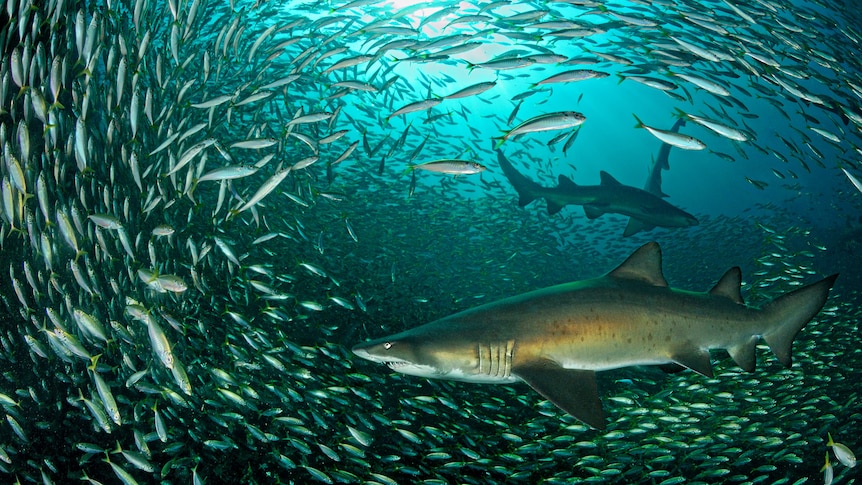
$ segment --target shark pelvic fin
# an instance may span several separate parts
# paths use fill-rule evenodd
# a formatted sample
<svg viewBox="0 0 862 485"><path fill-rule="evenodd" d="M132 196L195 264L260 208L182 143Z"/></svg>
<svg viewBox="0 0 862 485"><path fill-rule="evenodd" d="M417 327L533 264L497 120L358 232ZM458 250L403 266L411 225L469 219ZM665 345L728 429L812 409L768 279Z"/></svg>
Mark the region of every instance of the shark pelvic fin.
<svg viewBox="0 0 862 485"><path fill-rule="evenodd" d="M590 426L597 429L605 429L604 415L601 402L599 398L595 372L590 370L565 369L555 362L548 360L541 360L512 368L512 373L522 379L535 390L554 404L569 414Z"/></svg>
<svg viewBox="0 0 862 485"><path fill-rule="evenodd" d="M595 219L603 215L605 213L601 209L594 205L586 204L582 206L586 217L591 220Z"/></svg>
<svg viewBox="0 0 862 485"><path fill-rule="evenodd" d="M694 347L687 347L675 353L671 358L675 362L700 374L711 378L713 375L709 351Z"/></svg>
<svg viewBox="0 0 862 485"><path fill-rule="evenodd" d="M717 283L709 292L710 295L729 298L737 304L744 305L740 290L741 284L741 271L739 267L732 267L725 273Z"/></svg>
<svg viewBox="0 0 862 485"><path fill-rule="evenodd" d="M662 259L660 247L656 242L649 242L638 249L617 268L607 274L608 277L641 281L656 286L667 287L668 284L663 275L662 270Z"/></svg>

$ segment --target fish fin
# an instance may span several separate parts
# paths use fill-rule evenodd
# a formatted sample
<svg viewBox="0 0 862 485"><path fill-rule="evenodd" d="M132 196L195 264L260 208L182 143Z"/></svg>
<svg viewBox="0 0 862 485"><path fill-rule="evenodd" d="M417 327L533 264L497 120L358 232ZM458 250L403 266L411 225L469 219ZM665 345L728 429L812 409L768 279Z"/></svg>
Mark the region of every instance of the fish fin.
<svg viewBox="0 0 862 485"><path fill-rule="evenodd" d="M512 373L523 380L536 391L564 411L590 426L597 429L605 429L605 423L601 400L599 398L595 372L590 370L565 369L555 362L548 360L542 360L525 365L517 366L512 369Z"/></svg>
<svg viewBox="0 0 862 485"><path fill-rule="evenodd" d="M667 287L668 285L662 273L662 261L661 250L657 242L649 242L638 249L633 253L620 265L605 276L616 278L642 281L654 286Z"/></svg>
<svg viewBox="0 0 862 485"><path fill-rule="evenodd" d="M752 336L751 338L744 342L728 348L727 350L734 362L747 372L754 372L756 365L755 349L757 337Z"/></svg>
<svg viewBox="0 0 862 485"><path fill-rule="evenodd" d="M600 185L605 186L618 186L622 184L611 175L604 171L600 171Z"/></svg>
<svg viewBox="0 0 862 485"><path fill-rule="evenodd" d="M645 223L639 219L632 217L630 217L629 221L624 231L623 236L628 237L642 231L653 229L656 226L650 225Z"/></svg>
<svg viewBox="0 0 862 485"><path fill-rule="evenodd" d="M784 366L789 367L792 363L791 353L793 340L799 331L819 312L827 300L829 291L834 284L838 274L836 273L817 282L803 287L780 296L765 305L761 310L767 314L768 326L763 332L762 336L778 359Z"/></svg>
<svg viewBox="0 0 862 485"><path fill-rule="evenodd" d="M558 204L547 199L546 198L547 204L548 215L553 215L559 212L563 207L563 205ZM522 204L519 200L519 206L523 206L527 204Z"/></svg>
<svg viewBox="0 0 862 485"><path fill-rule="evenodd" d="M538 193L542 187L516 170L500 150L496 150L499 164L504 174L518 194L519 198L518 203L519 207L524 207L537 198L539 198ZM556 211L560 210L563 206L558 206ZM548 210L551 211L551 205L549 202Z"/></svg>
<svg viewBox="0 0 862 485"><path fill-rule="evenodd" d="M596 206L586 204L582 206L586 217L591 220L595 219L603 215L605 213Z"/></svg>
<svg viewBox="0 0 862 485"><path fill-rule="evenodd" d="M700 374L709 377L713 377L713 373L711 365L710 355L708 351L691 346L678 351L670 358L675 362Z"/></svg>
<svg viewBox="0 0 862 485"><path fill-rule="evenodd" d="M578 187L577 183L576 183L568 177L564 175L559 175L558 180L558 188L565 189L573 189Z"/></svg>
<svg viewBox="0 0 862 485"><path fill-rule="evenodd" d="M633 117L636 119L636 123L635 128L644 128L645 125L642 122L639 118L638 116L633 113Z"/></svg>
<svg viewBox="0 0 862 485"><path fill-rule="evenodd" d="M709 295L728 298L740 305L744 305L744 301L741 295L740 289L741 285L741 271L739 267L732 267L727 271L709 292Z"/></svg>
<svg viewBox="0 0 862 485"><path fill-rule="evenodd" d="M675 374L685 369L682 365L675 363L668 363L666 364L662 364L657 367L667 374Z"/></svg>

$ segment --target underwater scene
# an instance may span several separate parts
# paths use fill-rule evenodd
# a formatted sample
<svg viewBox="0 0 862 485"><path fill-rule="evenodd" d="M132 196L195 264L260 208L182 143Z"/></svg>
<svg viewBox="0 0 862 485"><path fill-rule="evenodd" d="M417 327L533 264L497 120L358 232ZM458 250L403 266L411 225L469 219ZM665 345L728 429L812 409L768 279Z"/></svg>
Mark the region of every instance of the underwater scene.
<svg viewBox="0 0 862 485"><path fill-rule="evenodd" d="M305 1L157 0L124 1L8 0L0 10L0 142L4 156L0 169L0 473L6 483L366 483L859 484L855 454L862 450L860 303L862 247L862 13L854 2L766 0Z"/></svg>

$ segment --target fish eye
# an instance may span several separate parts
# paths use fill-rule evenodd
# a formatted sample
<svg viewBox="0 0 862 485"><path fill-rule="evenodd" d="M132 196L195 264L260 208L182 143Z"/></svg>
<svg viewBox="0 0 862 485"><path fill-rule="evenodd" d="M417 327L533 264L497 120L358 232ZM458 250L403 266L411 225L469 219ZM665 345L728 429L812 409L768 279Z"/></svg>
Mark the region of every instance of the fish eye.
<svg viewBox="0 0 862 485"><path fill-rule="evenodd" d="M393 344L391 342L387 342L383 345L386 350L392 349L391 348Z"/></svg>

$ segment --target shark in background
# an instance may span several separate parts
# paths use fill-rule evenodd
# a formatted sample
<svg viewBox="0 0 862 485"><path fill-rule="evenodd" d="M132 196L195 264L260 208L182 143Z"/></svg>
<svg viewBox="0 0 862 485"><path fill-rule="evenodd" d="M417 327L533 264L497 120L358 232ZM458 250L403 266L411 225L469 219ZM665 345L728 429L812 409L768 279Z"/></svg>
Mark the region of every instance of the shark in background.
<svg viewBox="0 0 862 485"><path fill-rule="evenodd" d="M670 288L662 273L660 246L654 242L642 246L617 268L601 277L549 287L479 306L391 336L359 344L352 351L361 358L386 364L394 371L417 376L480 383L508 383L523 381L570 415L597 429L606 427L595 372L630 366L676 364L712 378L710 349L726 349L738 365L749 373L755 369L755 344L762 337L780 362L788 368L791 364L791 346L796 335L823 307L838 274L779 296L759 309L747 306L740 295L741 273L739 267L730 268L709 292L700 293Z"/></svg>
<svg viewBox="0 0 862 485"><path fill-rule="evenodd" d="M646 182L644 189L622 184L604 170L600 172L601 181L599 185L580 185L563 175L559 175L557 187L544 187L518 172L500 150L496 149L500 166L504 174L518 194L520 207L524 207L533 201L542 198L546 200L548 213L552 215L558 212L566 205L582 205L587 218L593 220L607 213L615 213L631 217L622 235L629 236L658 227L687 227L699 224L696 217L664 200L668 196L661 191L661 171L670 169L668 161L671 145L663 143L658 156L654 161ZM686 122L680 118L673 126L671 131L676 132Z"/></svg>

